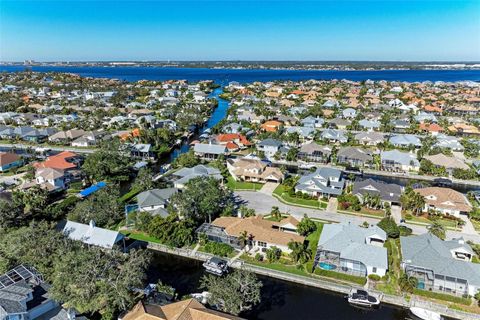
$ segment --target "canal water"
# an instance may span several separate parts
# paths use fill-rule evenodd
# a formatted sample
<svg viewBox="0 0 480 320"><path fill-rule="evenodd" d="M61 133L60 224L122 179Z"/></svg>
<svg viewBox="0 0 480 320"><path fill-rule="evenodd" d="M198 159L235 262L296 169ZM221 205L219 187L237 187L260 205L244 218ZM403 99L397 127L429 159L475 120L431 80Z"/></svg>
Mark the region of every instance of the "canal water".
<svg viewBox="0 0 480 320"><path fill-rule="evenodd" d="M408 318L408 311L388 305L381 305L379 309L363 310L350 306L342 295L307 286L295 284L272 278L258 275L258 278L262 281L263 285L261 292L262 300L254 309L241 315L247 319L260 320L290 320L294 319L311 320L356 320L403 320ZM199 287L200 279L205 273L199 261L157 252L153 252L153 262L148 273L148 281L155 284L159 279L165 284L173 286L180 297L190 294L205 291Z"/></svg>

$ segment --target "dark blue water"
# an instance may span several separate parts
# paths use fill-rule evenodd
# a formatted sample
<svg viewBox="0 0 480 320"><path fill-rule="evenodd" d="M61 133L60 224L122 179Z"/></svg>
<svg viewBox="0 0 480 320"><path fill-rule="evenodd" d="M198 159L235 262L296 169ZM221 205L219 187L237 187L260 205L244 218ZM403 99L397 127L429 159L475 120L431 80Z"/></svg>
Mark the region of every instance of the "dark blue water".
<svg viewBox="0 0 480 320"><path fill-rule="evenodd" d="M41 72L69 72L88 77L113 78L129 81L146 80L160 80L183 79L193 82L203 80L213 80L220 84L225 84L231 81L236 81L242 83L258 81L289 80L300 80L317 79L321 80L338 79L345 79L358 81L371 79L372 80L403 81L411 82L422 81L445 81L449 82L469 80L474 81L480 81L480 70L390 70L368 71L342 71L302 70L265 70L255 69L247 70L192 68L134 67L66 67L44 66L34 66L28 69ZM6 66L0 65L0 71L25 71L25 66Z"/></svg>

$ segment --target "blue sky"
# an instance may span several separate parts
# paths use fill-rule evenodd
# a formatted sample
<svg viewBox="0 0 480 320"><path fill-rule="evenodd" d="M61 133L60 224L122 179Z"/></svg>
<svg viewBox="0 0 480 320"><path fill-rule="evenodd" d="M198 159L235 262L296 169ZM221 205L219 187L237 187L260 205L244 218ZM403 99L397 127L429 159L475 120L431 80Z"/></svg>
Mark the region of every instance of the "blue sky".
<svg viewBox="0 0 480 320"><path fill-rule="evenodd" d="M0 0L0 61L21 61L28 58L40 61L65 60L308 60L365 60L440 61L480 61L480 0L470 1L298 1L181 1L102 1L84 0L42 1Z"/></svg>

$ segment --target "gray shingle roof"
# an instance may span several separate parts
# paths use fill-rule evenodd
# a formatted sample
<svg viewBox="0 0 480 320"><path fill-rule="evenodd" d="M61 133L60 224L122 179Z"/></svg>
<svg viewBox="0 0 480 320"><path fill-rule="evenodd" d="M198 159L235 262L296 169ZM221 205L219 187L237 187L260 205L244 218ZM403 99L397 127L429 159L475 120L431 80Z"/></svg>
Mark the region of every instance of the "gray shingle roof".
<svg viewBox="0 0 480 320"><path fill-rule="evenodd" d="M373 236L380 238L385 241L387 237L385 232L377 226L367 228L363 228L352 224L325 224L318 243L318 248L321 249L340 253L341 258L359 261L367 266L380 267L378 268L388 269L387 249L383 247L374 246L366 243L366 238Z"/></svg>
<svg viewBox="0 0 480 320"><path fill-rule="evenodd" d="M465 261L458 260L452 257L451 249L458 248L462 248L473 254L471 247L467 244L462 243L458 240L444 241L429 233L421 235L400 238L403 261L410 265L421 267L432 270L435 274L467 280L470 285L480 286L480 264L477 264Z"/></svg>
<svg viewBox="0 0 480 320"><path fill-rule="evenodd" d="M376 180L372 179L367 179L362 181L355 181L352 192L355 195L359 194L363 195L367 194L374 195L379 195L382 201L386 201L395 202L399 202L402 191L402 186L395 184L391 184Z"/></svg>
<svg viewBox="0 0 480 320"><path fill-rule="evenodd" d="M167 188L163 189L154 189L145 191L137 195L137 202L139 207L166 205L170 197L178 191L176 188Z"/></svg>

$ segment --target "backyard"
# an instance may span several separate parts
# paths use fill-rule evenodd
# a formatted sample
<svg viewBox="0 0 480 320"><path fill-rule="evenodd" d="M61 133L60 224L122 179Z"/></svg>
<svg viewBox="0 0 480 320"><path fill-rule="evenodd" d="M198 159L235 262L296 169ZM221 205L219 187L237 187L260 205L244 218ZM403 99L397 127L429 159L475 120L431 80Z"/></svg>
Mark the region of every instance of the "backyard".
<svg viewBox="0 0 480 320"><path fill-rule="evenodd" d="M409 223L416 224L429 225L433 223L434 219L430 218L430 220L427 214L420 215L422 216L417 216L403 212L402 211L402 215L408 224ZM461 226L458 225L457 221L450 219L444 218L440 216L436 216L435 222L436 221L437 221L445 227L445 228L453 230L461 230Z"/></svg>

